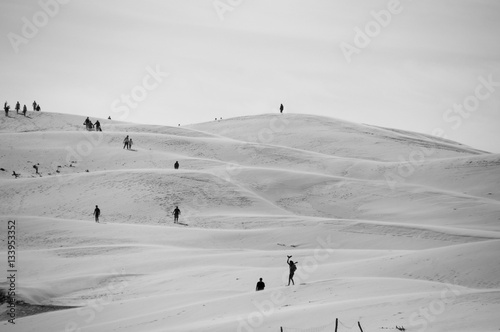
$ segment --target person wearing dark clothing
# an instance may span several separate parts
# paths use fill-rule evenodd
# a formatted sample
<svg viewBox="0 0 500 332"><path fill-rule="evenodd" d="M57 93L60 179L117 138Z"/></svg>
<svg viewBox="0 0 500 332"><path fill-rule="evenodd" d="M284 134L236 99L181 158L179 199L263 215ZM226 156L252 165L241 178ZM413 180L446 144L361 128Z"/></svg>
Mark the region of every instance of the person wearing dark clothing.
<svg viewBox="0 0 500 332"><path fill-rule="evenodd" d="M293 277L295 272L297 268L296 265L299 262L294 262L289 259L293 256L288 256L287 263L289 266L290 271L289 276L288 287L290 284L290 280L294 286L294 282Z"/></svg>
<svg viewBox="0 0 500 332"><path fill-rule="evenodd" d="M177 160L174 164L174 169L178 169L179 168L179 164Z"/></svg>
<svg viewBox="0 0 500 332"><path fill-rule="evenodd" d="M282 103L280 106L280 113L283 113L284 107Z"/></svg>
<svg viewBox="0 0 500 332"><path fill-rule="evenodd" d="M124 140L124 142L123 140L124 145L123 149L127 148L128 150L129 146L129 136L127 135Z"/></svg>
<svg viewBox="0 0 500 332"><path fill-rule="evenodd" d="M40 105L38 104L37 103L36 110L37 111L39 112L41 109Z"/></svg>
<svg viewBox="0 0 500 332"><path fill-rule="evenodd" d="M36 174L40 174L38 172L38 165L34 164L36 165L33 165L34 170L35 168Z"/></svg>
<svg viewBox="0 0 500 332"><path fill-rule="evenodd" d="M4 104L5 117L6 116L8 116L8 114L10 107L7 103L6 101Z"/></svg>
<svg viewBox="0 0 500 332"><path fill-rule="evenodd" d="M97 120L95 123L96 132L97 131L102 131L100 126L100 122Z"/></svg>
<svg viewBox="0 0 500 332"><path fill-rule="evenodd" d="M261 277L258 283L257 281L256 290L257 291L259 291L264 290L265 286L265 284L262 280L262 279Z"/></svg>
<svg viewBox="0 0 500 332"><path fill-rule="evenodd" d="M96 206L93 214L95 218L95 222L99 223L100 210L96 204Z"/></svg>
<svg viewBox="0 0 500 332"><path fill-rule="evenodd" d="M27 112L27 107L25 104L23 107L23 111L22 112L25 117Z"/></svg>
<svg viewBox="0 0 500 332"><path fill-rule="evenodd" d="M179 208L178 207L177 205L176 207L172 213L174 216L174 223L177 223L178 221L179 216L181 212Z"/></svg>
<svg viewBox="0 0 500 332"><path fill-rule="evenodd" d="M108 116L108 120L111 120L111 118L112 117Z"/></svg>
<svg viewBox="0 0 500 332"><path fill-rule="evenodd" d="M129 138L129 144L128 149L132 149L133 142L132 138Z"/></svg>
<svg viewBox="0 0 500 332"><path fill-rule="evenodd" d="M91 123L90 119L88 118L90 117L87 117L84 122L83 124L84 124L87 130L89 130L89 126Z"/></svg>
<svg viewBox="0 0 500 332"><path fill-rule="evenodd" d="M37 106L37 104L35 100L32 105L33 105L33 111L35 111Z"/></svg>
<svg viewBox="0 0 500 332"><path fill-rule="evenodd" d="M17 115L19 113L20 109L20 104L18 100L15 106L16 112Z"/></svg>

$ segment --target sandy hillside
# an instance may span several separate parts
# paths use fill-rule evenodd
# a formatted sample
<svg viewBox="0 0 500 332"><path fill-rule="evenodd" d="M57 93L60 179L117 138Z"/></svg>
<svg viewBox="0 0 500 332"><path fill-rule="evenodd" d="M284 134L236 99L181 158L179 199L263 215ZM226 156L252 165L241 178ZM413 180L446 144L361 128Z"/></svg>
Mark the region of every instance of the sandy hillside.
<svg viewBox="0 0 500 332"><path fill-rule="evenodd" d="M353 123L337 119L299 114L265 114L176 127L141 125L100 119L104 132L87 132L82 125L85 117L32 111L27 118L11 113L11 117L0 117L0 184L2 251L1 270L7 273L7 221L16 220L16 299L37 307L73 307L15 318L15 326L6 321L7 304L2 304L2 331L231 331L280 331L280 327L305 328L327 326L339 318L339 331L357 330L358 320L366 331L395 330L398 325L409 331L499 331L500 298L500 156L427 135ZM287 254L298 263L294 286L287 286ZM177 204L181 210L180 224L174 224L170 213ZM102 211L101 224L94 223L92 213L97 203ZM123 149L123 139L127 134L135 141L131 150ZM255 293L255 284L261 276L266 283L266 290ZM177 171L173 166L176 160L181 164ZM18 303L19 317L24 304Z"/></svg>

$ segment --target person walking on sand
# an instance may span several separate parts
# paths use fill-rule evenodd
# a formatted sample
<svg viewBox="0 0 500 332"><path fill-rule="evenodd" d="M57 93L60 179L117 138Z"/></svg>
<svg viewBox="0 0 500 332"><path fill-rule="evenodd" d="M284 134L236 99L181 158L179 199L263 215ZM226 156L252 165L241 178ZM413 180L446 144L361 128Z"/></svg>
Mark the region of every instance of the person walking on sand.
<svg viewBox="0 0 500 332"><path fill-rule="evenodd" d="M290 284L290 280L294 286L294 282L293 277L295 272L297 268L296 265L299 262L294 262L289 259L293 256L289 255L291 256L288 256L287 263L289 266L289 274L288 287Z"/></svg>
<svg viewBox="0 0 500 332"><path fill-rule="evenodd" d="M20 109L20 104L18 100L15 106L16 112L17 115L19 113Z"/></svg>
<svg viewBox="0 0 500 332"><path fill-rule="evenodd" d="M37 104L35 100L32 105L33 105L33 111L36 111Z"/></svg>
<svg viewBox="0 0 500 332"><path fill-rule="evenodd" d="M25 117L27 112L27 107L25 104L23 107L23 111L22 112Z"/></svg>
<svg viewBox="0 0 500 332"><path fill-rule="evenodd" d="M178 169L179 168L179 164L177 160L174 164L174 169Z"/></svg>
<svg viewBox="0 0 500 332"><path fill-rule="evenodd" d="M93 214L95 218L95 222L98 223L99 223L100 209L99 210L98 205L96 205L95 209Z"/></svg>
<svg viewBox="0 0 500 332"><path fill-rule="evenodd" d="M262 278L261 277L257 283L256 287L256 291L259 291L264 290L265 286L265 283L264 283Z"/></svg>
<svg viewBox="0 0 500 332"><path fill-rule="evenodd" d="M282 103L280 106L280 113L283 113L284 107Z"/></svg>
<svg viewBox="0 0 500 332"><path fill-rule="evenodd" d="M129 141L129 145L128 149L132 149L133 141L130 137Z"/></svg>
<svg viewBox="0 0 500 332"><path fill-rule="evenodd" d="M127 148L128 150L129 142L129 136L127 135L124 140L124 142L123 140L124 145L123 149Z"/></svg>
<svg viewBox="0 0 500 332"><path fill-rule="evenodd" d="M97 120L95 123L96 132L97 131L102 131L101 129L100 122Z"/></svg>
<svg viewBox="0 0 500 332"><path fill-rule="evenodd" d="M174 216L174 223L178 223L178 219L181 212L179 208L178 207L177 205L176 207L173 211L172 213Z"/></svg>

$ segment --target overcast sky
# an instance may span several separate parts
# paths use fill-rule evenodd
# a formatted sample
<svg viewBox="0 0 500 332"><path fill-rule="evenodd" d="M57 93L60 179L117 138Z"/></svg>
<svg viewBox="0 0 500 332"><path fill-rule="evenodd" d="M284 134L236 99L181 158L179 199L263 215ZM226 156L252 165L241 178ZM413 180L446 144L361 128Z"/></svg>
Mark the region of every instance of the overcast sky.
<svg viewBox="0 0 500 332"><path fill-rule="evenodd" d="M0 5L0 98L13 106L17 100L30 106L34 99L47 111L121 119L125 121L176 126L244 115L278 112L280 103L285 104L285 112L324 115L351 121L444 136L476 148L500 153L500 0L389 0L134 0L1 0Z"/></svg>

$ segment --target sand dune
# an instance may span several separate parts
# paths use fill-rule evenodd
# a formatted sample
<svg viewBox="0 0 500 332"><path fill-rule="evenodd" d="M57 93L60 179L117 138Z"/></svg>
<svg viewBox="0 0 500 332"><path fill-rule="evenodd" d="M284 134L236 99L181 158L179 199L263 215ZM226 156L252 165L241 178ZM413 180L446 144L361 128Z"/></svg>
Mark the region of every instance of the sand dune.
<svg viewBox="0 0 500 332"><path fill-rule="evenodd" d="M325 325L339 318L344 331L360 322L367 331L403 326L409 331L445 331L495 331L500 327L496 314L500 308L499 260L500 230L500 156L427 135L352 123L336 119L298 114L250 116L179 127L140 125L101 119L103 133L84 131L82 117L43 112L30 114L29 118L15 115L0 118L0 190L3 233L8 220L16 220L18 271L16 290L17 298L34 305L76 306L75 308L16 318L16 327L26 331L279 331L280 326L303 328ZM294 286L287 286L287 254L299 262ZM92 213L96 203L102 208L101 224L94 223ZM122 139L128 134L135 140L132 150L123 149ZM173 224L171 212L177 204L181 209L180 224ZM255 284L261 276L266 283L266 291L255 292ZM180 170L173 169L173 162L180 161ZM6 249L6 237L2 235L3 253ZM33 165L38 164L40 174L36 174Z"/></svg>

